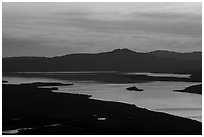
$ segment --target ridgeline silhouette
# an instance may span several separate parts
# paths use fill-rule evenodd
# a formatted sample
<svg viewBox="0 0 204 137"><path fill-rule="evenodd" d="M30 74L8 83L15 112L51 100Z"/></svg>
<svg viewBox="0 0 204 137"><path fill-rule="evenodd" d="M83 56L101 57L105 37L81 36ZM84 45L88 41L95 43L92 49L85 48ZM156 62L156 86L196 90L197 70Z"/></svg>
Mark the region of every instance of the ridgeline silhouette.
<svg viewBox="0 0 204 137"><path fill-rule="evenodd" d="M202 53L200 52L184 53L180 53L160 50L151 52L143 53L136 52L128 49L116 49L109 52L105 52L93 54L84 53L78 54L70 54L62 56L50 57L13 57L3 58L3 72L40 72L63 71L109 71L130 72L148 72L171 73L190 73L188 74L197 73L201 74L202 68Z"/></svg>

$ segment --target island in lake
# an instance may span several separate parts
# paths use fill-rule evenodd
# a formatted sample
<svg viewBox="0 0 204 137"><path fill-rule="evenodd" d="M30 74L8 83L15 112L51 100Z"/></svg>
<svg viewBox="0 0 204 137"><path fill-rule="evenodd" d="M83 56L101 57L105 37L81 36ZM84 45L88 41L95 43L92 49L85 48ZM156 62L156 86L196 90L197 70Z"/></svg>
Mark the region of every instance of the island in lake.
<svg viewBox="0 0 204 137"><path fill-rule="evenodd" d="M142 89L140 89L135 86L130 87L126 88L127 90L132 91L139 91L140 92L144 90Z"/></svg>

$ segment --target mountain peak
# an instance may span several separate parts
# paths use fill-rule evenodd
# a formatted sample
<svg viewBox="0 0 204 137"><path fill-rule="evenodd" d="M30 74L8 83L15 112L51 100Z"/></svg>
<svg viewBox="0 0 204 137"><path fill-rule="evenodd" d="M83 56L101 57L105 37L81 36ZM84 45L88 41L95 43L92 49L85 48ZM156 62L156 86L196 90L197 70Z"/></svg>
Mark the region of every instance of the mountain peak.
<svg viewBox="0 0 204 137"><path fill-rule="evenodd" d="M126 48L118 48L120 49L115 49L111 52L118 53L123 53L121 52L128 53L134 53L136 52Z"/></svg>

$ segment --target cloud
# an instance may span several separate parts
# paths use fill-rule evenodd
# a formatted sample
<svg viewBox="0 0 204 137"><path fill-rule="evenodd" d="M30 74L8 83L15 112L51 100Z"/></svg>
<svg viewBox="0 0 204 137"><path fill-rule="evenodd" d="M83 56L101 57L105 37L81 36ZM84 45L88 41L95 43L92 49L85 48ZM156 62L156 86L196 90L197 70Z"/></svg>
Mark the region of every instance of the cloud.
<svg viewBox="0 0 204 137"><path fill-rule="evenodd" d="M201 50L202 37L202 22L201 3L3 3L3 19L2 23L3 29L3 55L28 55L28 53L38 56L43 55L52 56L69 53L82 52L98 52L111 50L118 48L126 47L134 50L146 52L159 49L170 50L185 52ZM15 49L19 53L15 53Z"/></svg>

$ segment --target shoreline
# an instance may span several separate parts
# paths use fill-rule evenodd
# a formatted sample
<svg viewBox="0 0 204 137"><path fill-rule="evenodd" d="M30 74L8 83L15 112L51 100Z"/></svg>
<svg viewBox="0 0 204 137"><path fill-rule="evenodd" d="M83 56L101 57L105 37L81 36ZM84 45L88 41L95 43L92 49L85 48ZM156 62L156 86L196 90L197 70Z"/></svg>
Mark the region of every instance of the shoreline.
<svg viewBox="0 0 204 137"><path fill-rule="evenodd" d="M178 92L185 93L197 94L202 95L202 84L196 84L198 85L193 85L189 87L184 88L186 89L180 90L174 90L174 92Z"/></svg>
<svg viewBox="0 0 204 137"><path fill-rule="evenodd" d="M202 123L193 120L159 112L152 111L132 105L116 102L95 100L88 98L91 96L67 93L60 93L52 92L50 88L45 88L17 85L3 84L3 130L38 127L33 129L20 131L18 134L101 134L150 134L202 134L201 127L202 129ZM42 127L42 125L50 125L60 123L61 125L57 127ZM9 108L9 104L14 105L13 108ZM19 120L10 120L12 119L16 119L17 116ZM41 120L41 124L37 123Z"/></svg>
<svg viewBox="0 0 204 137"><path fill-rule="evenodd" d="M110 101L124 103L129 104L133 104L137 105L142 108L147 108L149 110L166 113L169 114L185 118L190 118L191 120L191 115L190 113L196 113L200 115L201 112L199 111L198 113L193 111L188 114L190 114L190 116L187 114L180 114L183 112L176 112L161 110L163 111L157 111L155 107L150 107L147 105L138 103L133 101L129 101L127 99L123 100L120 96L118 99L113 97L112 98L110 97L107 98L107 97L104 98L100 96L98 97L99 96L94 97L94 93L93 96L90 98L93 99L104 101ZM57 81L63 82L67 82L67 80L62 80L58 79L53 75L52 74L53 78L49 77L51 78L43 77L43 76L39 78L42 78L46 79L41 81L50 81L52 84L53 82L57 83ZM73 87L71 87L71 92L67 91L67 92L62 89L59 87L59 90L54 90L54 89L58 89L57 87L54 87L52 93L53 92L60 93L74 93ZM135 83L114 83L100 82L96 81L96 83L103 84L118 84L116 85L124 84L128 84L124 89L129 87L133 85L131 84L137 84ZM79 93L81 94L88 95L92 95L92 93L80 92L83 88L83 86L84 86L87 87L84 85L83 85L84 83L81 85L81 89L79 88ZM160 82L158 81L151 81L147 82L148 81L144 82L137 82L138 84L147 83L147 84L153 82ZM69 82L74 83L74 88L76 83L76 85L78 84L77 81L71 80L69 81L68 79ZM193 117L192 120L195 120L201 122L203 121L199 118L199 119ZM196 84L200 84L196 82L191 82L189 83ZM31 82L35 82L39 80L33 80L35 81L29 81ZM173 90L172 88L172 94L174 91L175 95L174 89L176 89L175 87ZM29 77L20 77L26 79ZM7 77L8 79L10 78L5 76L5 80ZM89 87L91 92L92 88ZM36 79L34 78L36 77L30 77L32 78ZM13 84L18 84L14 82ZM25 82L28 82L26 81L22 80ZM164 81L162 82L166 82L168 81ZM191 95L193 96L192 92L191 94ZM38 78L40 77L35 76ZM180 89L184 88L182 87L183 88L178 88ZM69 87L68 89L65 90L69 90ZM12 83L13 82L9 83L12 84ZM187 105L183 106L186 107L186 106ZM161 108L163 107L161 106L160 106ZM87 82L89 83L88 80ZM176 107L178 106L173 106ZM91 80L90 82L92 82ZM177 82L176 80L175 82ZM179 80L178 82L180 82ZM185 87L187 87L186 85ZM198 93L197 95L199 95ZM129 99L131 100L131 98ZM15 76L14 77L15 79ZM128 90L127 91L128 93ZM182 109L182 106L181 107ZM194 117L194 114L193 115Z"/></svg>

